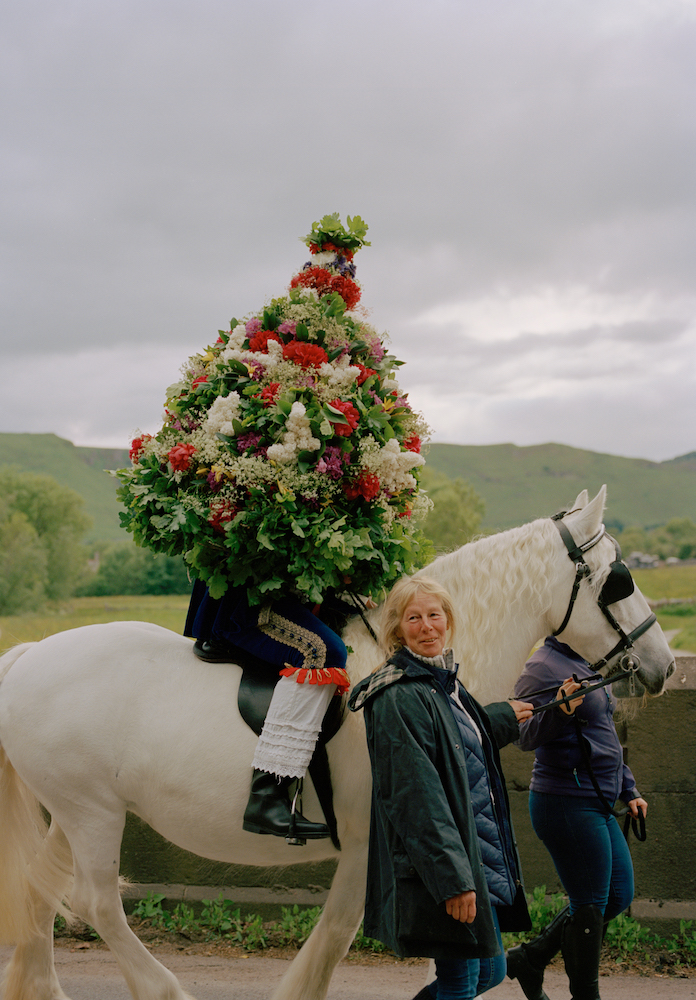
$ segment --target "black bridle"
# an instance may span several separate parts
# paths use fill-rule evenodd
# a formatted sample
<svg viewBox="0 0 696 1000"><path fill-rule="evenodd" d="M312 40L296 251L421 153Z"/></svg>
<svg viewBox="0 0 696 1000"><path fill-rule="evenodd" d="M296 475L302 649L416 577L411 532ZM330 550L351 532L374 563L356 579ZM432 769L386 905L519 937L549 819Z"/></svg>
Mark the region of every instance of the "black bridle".
<svg viewBox="0 0 696 1000"><path fill-rule="evenodd" d="M617 542L612 538L615 548L616 558L611 564L609 574L603 585L597 600L600 610L619 637L618 641L608 654L589 666L595 674L620 652L624 653L618 663L619 669L607 677L582 688L583 695L625 678L633 678L640 664L639 658L626 652L633 648L634 642L658 620L653 612L631 632L626 633L611 611L609 606L629 597L634 592L635 586L629 570L621 558L621 552ZM569 530L562 520L568 512L562 511L550 518L557 528L566 547L569 558L575 563L575 577L567 610L561 625L551 633L556 637L566 628L570 619L582 580L590 576L591 571L583 555L601 540L607 532L604 525L593 537L580 545L576 544ZM581 692L576 693L534 708L533 715L559 705L566 704L578 696Z"/></svg>

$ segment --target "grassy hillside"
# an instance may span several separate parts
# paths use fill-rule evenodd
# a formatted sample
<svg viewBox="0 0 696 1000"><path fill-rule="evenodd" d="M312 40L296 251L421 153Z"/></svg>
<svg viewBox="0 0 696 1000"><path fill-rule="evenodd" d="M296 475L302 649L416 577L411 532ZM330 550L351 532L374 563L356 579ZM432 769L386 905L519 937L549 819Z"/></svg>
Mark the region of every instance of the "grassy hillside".
<svg viewBox="0 0 696 1000"><path fill-rule="evenodd" d="M84 498L86 511L95 524L87 537L87 542L121 540L126 537L119 525L118 506L115 496L116 481L103 471L128 465L128 450L79 448L68 441L51 434L0 434L0 464L13 465L24 471L52 476L62 485L73 489Z"/></svg>
<svg viewBox="0 0 696 1000"><path fill-rule="evenodd" d="M530 447L519 447L509 444L486 446L431 445L427 460L430 466L453 477L462 476L483 498L487 507L482 527L488 530L503 530L569 506L581 490L587 488L592 497L605 482L608 490L607 526L617 529L635 524L647 528L666 523L670 518L684 516L696 519L696 453L662 463L601 454L552 443Z"/></svg>
<svg viewBox="0 0 696 1000"><path fill-rule="evenodd" d="M696 519L696 453L660 463L596 453L553 443L523 448L508 444L489 446L469 446L433 444L427 456L428 464L438 471L467 480L486 503L484 530L502 530L567 507L585 487L593 496L604 482L608 487L607 525L615 529L633 524L647 528L666 523L670 518L684 516ZM118 507L114 494L117 482L103 471L128 465L128 450L81 448L52 434L0 434L0 464L13 464L26 471L49 474L63 485L73 488L84 497L87 512L95 522L88 541L124 540L128 536L119 528Z"/></svg>

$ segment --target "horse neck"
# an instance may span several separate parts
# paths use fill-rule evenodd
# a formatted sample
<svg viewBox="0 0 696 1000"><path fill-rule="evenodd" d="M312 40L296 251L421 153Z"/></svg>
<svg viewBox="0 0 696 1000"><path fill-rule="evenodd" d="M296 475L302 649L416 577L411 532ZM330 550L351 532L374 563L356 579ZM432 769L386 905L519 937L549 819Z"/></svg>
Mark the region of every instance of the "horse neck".
<svg viewBox="0 0 696 1000"><path fill-rule="evenodd" d="M547 520L542 520L465 545L453 553L438 558L422 572L440 581L453 597L457 615L456 629L453 646L462 681L470 692L484 704L508 697L535 643L545 635L548 627L547 614L551 604L554 573L551 557L553 552Z"/></svg>

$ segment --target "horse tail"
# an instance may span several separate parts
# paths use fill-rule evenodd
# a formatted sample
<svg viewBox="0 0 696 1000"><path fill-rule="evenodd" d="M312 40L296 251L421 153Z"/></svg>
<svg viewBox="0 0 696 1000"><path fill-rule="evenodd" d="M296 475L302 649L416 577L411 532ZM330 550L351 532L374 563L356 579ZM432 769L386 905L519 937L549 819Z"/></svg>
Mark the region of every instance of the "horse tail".
<svg viewBox="0 0 696 1000"><path fill-rule="evenodd" d="M21 944L38 935L45 933L45 927L40 925L47 915L58 911L71 923L73 918L63 901L71 885L73 868L72 853L65 837L56 824L52 823L50 829L38 800L24 783L10 761L4 748L0 745L0 890L0 944ZM11 650L0 661L0 683L17 659L31 644L24 644Z"/></svg>

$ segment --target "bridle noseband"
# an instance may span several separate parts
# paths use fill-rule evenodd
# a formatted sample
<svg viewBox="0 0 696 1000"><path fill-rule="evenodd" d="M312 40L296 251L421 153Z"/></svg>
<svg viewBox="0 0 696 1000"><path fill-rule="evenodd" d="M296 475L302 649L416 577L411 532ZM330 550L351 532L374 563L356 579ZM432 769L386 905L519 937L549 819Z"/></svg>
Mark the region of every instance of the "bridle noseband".
<svg viewBox="0 0 696 1000"><path fill-rule="evenodd" d="M608 606L631 596L635 588L629 569L621 559L621 552L617 542L613 539L617 558L612 562L609 574L597 599L598 606L609 623L619 636L619 641L607 655L589 667L596 673L618 653L632 649L635 641L658 620L653 612L640 624L627 635ZM564 511L556 514L551 518L559 532L568 552L568 556L575 564L575 578L568 607L562 623L552 634L556 636L564 630L569 622L582 580L590 575L591 570L584 558L584 554L604 537L606 530L603 524L598 532L586 542L577 545L562 519L568 512ZM633 676L639 664L638 658L627 654L619 662L622 677ZM611 682L620 679L619 674L611 674Z"/></svg>

